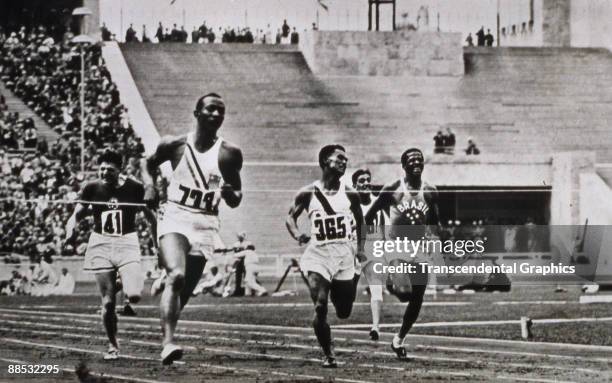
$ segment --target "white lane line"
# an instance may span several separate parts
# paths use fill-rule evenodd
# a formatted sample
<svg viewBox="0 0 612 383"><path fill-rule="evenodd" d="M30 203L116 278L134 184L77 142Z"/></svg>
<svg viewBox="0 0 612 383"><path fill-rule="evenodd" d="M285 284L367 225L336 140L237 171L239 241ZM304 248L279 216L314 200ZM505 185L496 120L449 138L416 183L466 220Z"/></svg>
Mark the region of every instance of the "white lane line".
<svg viewBox="0 0 612 383"><path fill-rule="evenodd" d="M7 342L20 344L34 347L58 349L79 352L99 354L103 354L102 352L98 352L71 347L60 346L56 345L36 343L9 338L0 338L2 340ZM264 375L269 374L292 377L306 378L320 380L327 380L328 378L323 376L294 374L276 372L253 369L242 369L235 368L234 370L259 374ZM335 377L334 380L339 382L352 383L375 383L370 381L349 379L339 378ZM119 357L123 358L141 360L153 360L158 362L160 360L146 357L140 357L123 354ZM227 367L211 364L200 364L201 366L223 369ZM158 344L150 342L141 341L138 343L158 346ZM264 356L267 354L241 353L244 354L251 354L260 356ZM125 378L135 381L139 381L146 382L143 380L139 380L135 378ZM174 364L185 364L185 362L175 361ZM148 383L158 383L158 381L145 381ZM279 357L279 359L286 359L286 357ZM237 354L241 352L233 352Z"/></svg>
<svg viewBox="0 0 612 383"><path fill-rule="evenodd" d="M312 303L303 302L305 303L240 303L240 307L257 308L300 308L305 307L309 308L314 307ZM446 307L469 306L474 304L471 302L424 302L422 306L437 307ZM236 308L237 304L230 304L222 303L220 304L188 304L185 309L219 308ZM50 310L57 309L65 309L65 306L53 305L20 305L16 308L23 309L46 309ZM136 305L136 309L159 309L159 305ZM352 305L355 307L370 307L370 302L356 302ZM384 303L387 306L394 306L405 307L407 303L395 302ZM79 307L86 309L99 309L100 305L87 305Z"/></svg>
<svg viewBox="0 0 612 383"><path fill-rule="evenodd" d="M521 320L491 320L489 321L465 321L443 322L435 322L417 323L412 326L414 327L428 328L447 327L480 326L514 324L520 324ZM532 323L549 324L569 323L584 322L605 322L612 321L612 317L601 317L597 318L560 318L532 319ZM332 329L348 329L371 328L372 324L348 324L346 325L338 325L332 326ZM396 323L394 324L382 324L378 326L381 328L397 328L401 326L401 323Z"/></svg>
<svg viewBox="0 0 612 383"><path fill-rule="evenodd" d="M297 374L280 372L280 371L271 370L264 373L277 376L315 380L329 380L330 378L321 376L313 375ZM262 373L262 371L250 368L246 368L230 367L207 364L208 363L202 363L198 366L230 371L234 371L252 373ZM363 383L368 381L348 379L334 377L329 381L336 381L350 383Z"/></svg>
<svg viewBox="0 0 612 383"><path fill-rule="evenodd" d="M321 362L319 359L277 355L276 354L248 352L244 351L229 350L220 348L204 346L200 347L184 346L183 347L192 351L200 350L215 353L230 355L252 356L262 358L273 360L282 360L303 361L317 363ZM70 351L87 352L87 350L77 348L35 343L8 338L0 338L1 339L9 342L41 347L46 347L60 349L65 349ZM64 333L55 333L56 335L69 338L74 338L97 339L106 340L106 337L62 332ZM120 343L130 343L154 347L159 347L159 343L146 341L123 339L125 338L117 338ZM48 333L44 331L19 329L9 329L0 327L0 330L18 332L24 332L33 334ZM339 378L335 378L336 381L350 383L373 383L369 381ZM131 356L131 355L120 354L120 358L152 360L152 358ZM323 380L327 378L313 375L312 376L301 375L301 377L308 377L312 379ZM294 376L299 377L299 374L283 374L283 376ZM184 364L187 362L181 362L175 361L174 364ZM104 354L101 352L92 352L98 354ZM68 329L71 326L63 326ZM346 363L338 363L342 365ZM210 367L214 365L206 365ZM242 340L236 339L240 342Z"/></svg>
<svg viewBox="0 0 612 383"><path fill-rule="evenodd" d="M429 335L411 334L410 337L454 342L479 343L490 343L504 345L510 345L529 346L530 349L536 346L543 346L559 348L564 348L570 350L597 351L612 352L612 346L589 345L568 343L540 342L471 337L462 337L435 335ZM263 330L303 332L311 333L313 329L306 327L286 326L255 324L243 324L201 321L187 320L180 320L179 325L187 325L210 326L225 328ZM51 312L31 310L9 309L0 308L0 312L18 313L42 315L50 314L69 317L94 318L99 318L99 315L89 314L82 314L66 312ZM139 322L159 323L159 319L150 317L122 317L123 322ZM364 332L359 330L337 329L334 332L343 334L363 336ZM381 335L388 336L393 336L393 333L381 333Z"/></svg>
<svg viewBox="0 0 612 383"><path fill-rule="evenodd" d="M123 380L131 382L150 383L168 383L170 382L156 380L139 378L128 376L115 374L103 373L98 373L90 370L89 374L95 376L103 378L108 378L108 377L119 380ZM6 362L10 363L31 365L36 363L15 359L1 358L0 356L0 360ZM60 370L71 373L76 373L75 369L70 368L66 367L59 367Z"/></svg>
<svg viewBox="0 0 612 383"><path fill-rule="evenodd" d="M603 358L556 354L528 352L524 351L511 351L462 347L438 346L416 344L413 346L417 349L439 350L442 351L508 355L545 358L604 363L612 363L612 358ZM315 340L314 336L307 336L277 332L246 331L201 329L194 332L220 333L225 334L242 335L246 334L260 336L293 338ZM0 323L4 322L11 324L33 324L39 327L56 328L69 328L75 330L84 330L95 331L97 328L59 325L54 325L47 323L38 323L19 321L0 320ZM371 345L380 347L381 343L363 339L356 339L340 337L335 337L334 341L350 342ZM118 333L133 334L139 334L155 336L160 336L159 332L153 331L131 330L120 328ZM196 335L185 333L175 333L176 337L180 338L197 340L201 339L201 335ZM154 326L133 323L128 325L133 328L152 330L158 329ZM49 316L39 316L38 318L48 321L66 321L62 318ZM99 325L98 321L78 319L72 319L73 322ZM13 314L4 314L0 313L0 317L23 318L19 315ZM207 339L215 339L226 340L231 338L208 336ZM182 331L190 332L190 329L180 327ZM48 334L56 334L49 330ZM265 341L253 341L256 343Z"/></svg>
<svg viewBox="0 0 612 383"><path fill-rule="evenodd" d="M244 340L239 338L235 338L212 336L208 336L207 339L228 341L238 343L258 345L268 345L276 347L312 350L315 351L320 349L318 347L306 345L271 341L255 340ZM207 351L221 353L231 353L244 354L253 356L278 358L313 362L318 363L319 359L305 358L297 358L283 357L271 354L262 354L246 352L238 352L209 347L200 347L200 349ZM588 368L562 367L542 364L538 364L538 368L553 370L578 370L584 372L597 374L602 371ZM395 354L387 352L360 350L349 348L337 347L335 350L350 353L362 353L393 357ZM418 356L414 354L410 354L410 358L431 361L441 361L467 363L468 359L447 358ZM527 368L534 368L533 364L521 363L501 363L489 361L488 364L504 367ZM121 330L124 333L130 333L138 335L146 335L159 336L158 332ZM64 325L64 326L45 324L40 324L39 326L55 328L70 329L84 329L83 327L79 327ZM187 339L201 340L201 336L177 333L175 337ZM157 343L133 340L125 340L129 342L145 345L159 346ZM12 324L29 325L37 326L37 323L21 321L4 321ZM66 337L87 338L91 336L67 333L63 333ZM30 330L29 331L33 333L42 333L42 331ZM105 341L106 337L94 337ZM86 330L95 331L95 328L85 328ZM14 331L27 332L28 330L12 330ZM185 346L195 351L195 347ZM458 349L458 351L465 351L465 349ZM487 353L487 350L482 350L483 353ZM8 330L6 329L0 328L0 330ZM537 356L541 355L530 353ZM358 366L364 366L362 363Z"/></svg>
<svg viewBox="0 0 612 383"><path fill-rule="evenodd" d="M579 304L579 302L571 302L563 300L544 300L540 301L504 301L492 302L493 305L556 305L575 304Z"/></svg>
<svg viewBox="0 0 612 383"><path fill-rule="evenodd" d="M209 347L199 347L185 346L186 349L207 351L215 353L255 356L273 360L284 360L305 361L309 362L320 363L320 359L282 356L266 353L265 354L259 353L245 352ZM239 343L260 344L264 344L273 345L278 347L303 349L312 350L319 350L318 347L290 344L277 344L273 342L257 341L251 340L245 341L241 339L222 337L208 337L208 339L215 339ZM61 337L74 338L82 338L91 339L92 336L70 333L55 333L46 331L19 329L11 329L9 330L15 332L38 334L47 334L51 333ZM414 369L382 365L368 364L357 364L357 366L362 367L401 371L409 371L414 372ZM452 371L434 370L429 369L418 373L424 373L454 376L464 376L464 373ZM159 346L159 343L118 338L121 343L131 343L149 346ZM303 377L314 378L318 380L325 379L324 377L307 375L291 374L280 372L274 375ZM335 378L335 381L350 383L368 383L367 381L339 378ZM177 334L177 337L189 338L194 339L201 340L201 337L184 335ZM394 353L385 353L377 352L386 356L396 357ZM145 332L129 331L133 333L148 334L159 334ZM34 324L31 322L14 322L18 324ZM489 377L486 375L472 374L467 375L474 376ZM96 336L92 338L105 340L105 337ZM359 350L350 350L350 352L355 352L368 353ZM73 326L53 326L56 327L70 328ZM339 365L346 365L346 362L338 362ZM8 331L8 329L0 327L0 330ZM532 367L528 365L522 365L518 367ZM186 362L174 362L183 364Z"/></svg>
<svg viewBox="0 0 612 383"><path fill-rule="evenodd" d="M1 337L0 339L7 342L25 345L35 347L51 348L53 349L66 350L76 352L86 353L90 354L103 355L104 352L97 351L72 347L55 345L51 344L43 344L26 341L21 340L12 338ZM119 359L145 360L154 361L160 363L160 359L155 358L143 357L139 357L130 355L122 354ZM176 363L180 364L184 364L184 362L177 361Z"/></svg>
<svg viewBox="0 0 612 383"><path fill-rule="evenodd" d="M496 379L509 380L525 382L551 383L575 383L575 381L563 381L555 379L533 378L529 378L521 377L523 378L501 375L499 375L495 377Z"/></svg>

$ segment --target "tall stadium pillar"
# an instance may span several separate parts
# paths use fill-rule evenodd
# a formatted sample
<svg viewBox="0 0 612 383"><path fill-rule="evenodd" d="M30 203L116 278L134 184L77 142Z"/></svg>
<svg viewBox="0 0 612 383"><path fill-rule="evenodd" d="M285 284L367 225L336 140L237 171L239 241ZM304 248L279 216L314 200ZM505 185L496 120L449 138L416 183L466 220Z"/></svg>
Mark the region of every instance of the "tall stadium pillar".
<svg viewBox="0 0 612 383"><path fill-rule="evenodd" d="M83 0L83 6L87 8L91 11L91 15L85 18L85 33L96 40L101 40L100 27L100 0Z"/></svg>
<svg viewBox="0 0 612 383"><path fill-rule="evenodd" d="M571 30L570 26L571 22L571 0L542 0L542 22L543 46L552 47L569 47L571 44Z"/></svg>
<svg viewBox="0 0 612 383"><path fill-rule="evenodd" d="M552 168L552 188L551 205L550 209L551 213L550 222L553 225L579 225L585 223L580 221L580 174L594 172L595 154L591 152L574 151L576 152L568 152L556 153L553 155Z"/></svg>

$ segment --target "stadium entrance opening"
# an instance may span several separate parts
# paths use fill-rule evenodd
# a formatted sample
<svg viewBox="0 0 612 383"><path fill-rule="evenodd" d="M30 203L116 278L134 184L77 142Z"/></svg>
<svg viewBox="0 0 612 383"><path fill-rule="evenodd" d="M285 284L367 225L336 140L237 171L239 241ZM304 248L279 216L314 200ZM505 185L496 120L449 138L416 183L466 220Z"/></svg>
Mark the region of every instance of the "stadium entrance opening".
<svg viewBox="0 0 612 383"><path fill-rule="evenodd" d="M517 233L515 251L547 251L549 247L547 234L550 221L550 215L551 187L470 187L438 186L440 215L443 226L455 226L459 232L469 232L474 226L484 226L487 233L488 251L508 251L508 233L516 227ZM538 248L529 248L520 245L525 241L520 240L530 225L538 227Z"/></svg>

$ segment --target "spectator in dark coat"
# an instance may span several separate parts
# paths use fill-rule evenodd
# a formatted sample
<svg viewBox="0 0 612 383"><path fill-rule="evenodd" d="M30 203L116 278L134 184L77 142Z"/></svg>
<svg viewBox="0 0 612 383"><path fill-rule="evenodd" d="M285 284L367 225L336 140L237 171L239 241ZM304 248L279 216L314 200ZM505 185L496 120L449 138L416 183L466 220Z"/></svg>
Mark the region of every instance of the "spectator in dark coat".
<svg viewBox="0 0 612 383"><path fill-rule="evenodd" d="M126 30L125 42L129 43L132 42L138 42L138 40L136 36L136 32L133 28L133 26L131 23L130 25L127 31Z"/></svg>
<svg viewBox="0 0 612 383"><path fill-rule="evenodd" d="M160 21L155 35L155 39L156 37L159 43L164 42L164 32L163 27L161 22Z"/></svg>
<svg viewBox="0 0 612 383"><path fill-rule="evenodd" d="M482 28L478 30L476 34L477 38L477 45L480 46L485 46L485 36L484 27L480 27Z"/></svg>
<svg viewBox="0 0 612 383"><path fill-rule="evenodd" d="M281 28L282 28L282 37L285 38L289 37L290 32L290 28L288 24L287 25L287 20L284 20L283 24Z"/></svg>
<svg viewBox="0 0 612 383"><path fill-rule="evenodd" d="M298 32L297 32L295 27L294 27L290 37L292 46L293 45L295 45L299 44L299 36Z"/></svg>
<svg viewBox="0 0 612 383"><path fill-rule="evenodd" d="M490 31L490 29L487 29L487 33L485 36L485 42L486 46L492 47L495 39L494 38Z"/></svg>
<svg viewBox="0 0 612 383"><path fill-rule="evenodd" d="M111 41L111 33L104 23L100 29L101 33L101 37L103 41Z"/></svg>

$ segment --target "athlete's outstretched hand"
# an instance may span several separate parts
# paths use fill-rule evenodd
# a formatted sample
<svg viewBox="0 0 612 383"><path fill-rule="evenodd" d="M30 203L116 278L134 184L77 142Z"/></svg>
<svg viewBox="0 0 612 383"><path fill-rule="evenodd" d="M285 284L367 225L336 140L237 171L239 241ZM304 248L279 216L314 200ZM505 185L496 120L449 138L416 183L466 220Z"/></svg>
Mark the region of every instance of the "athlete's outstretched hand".
<svg viewBox="0 0 612 383"><path fill-rule="evenodd" d="M367 258L364 252L364 250L358 250L356 254L356 257L358 261L363 263L363 262L367 261Z"/></svg>
<svg viewBox="0 0 612 383"><path fill-rule="evenodd" d="M220 190L221 196L224 200L231 199L235 197L235 193L234 189L232 185L228 183L223 183L221 186Z"/></svg>
<svg viewBox="0 0 612 383"><path fill-rule="evenodd" d="M153 210L157 208L158 200L158 196L155 187L152 185L148 185L146 186L145 187L145 191L144 195L143 200L147 207L148 208Z"/></svg>
<svg viewBox="0 0 612 383"><path fill-rule="evenodd" d="M311 238L309 235L302 233L297 239L298 242L300 246L301 246L308 243L309 242Z"/></svg>

